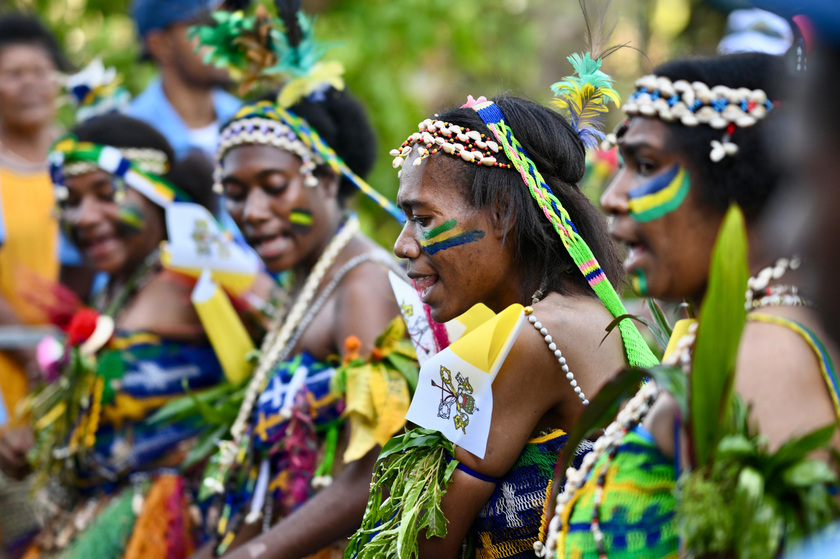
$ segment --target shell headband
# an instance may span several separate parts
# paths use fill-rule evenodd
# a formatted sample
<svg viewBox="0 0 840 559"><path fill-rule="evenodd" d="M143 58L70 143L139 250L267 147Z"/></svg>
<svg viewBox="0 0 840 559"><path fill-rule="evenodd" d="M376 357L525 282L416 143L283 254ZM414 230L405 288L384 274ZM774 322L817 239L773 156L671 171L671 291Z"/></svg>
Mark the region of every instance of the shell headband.
<svg viewBox="0 0 840 559"><path fill-rule="evenodd" d="M221 178L223 171L222 161L227 152L235 146L247 144L270 145L290 152L300 157L303 162L301 169L308 187L317 186L318 180L313 174L317 165L327 165L337 174L343 176L353 183L358 189L401 223L405 223L405 215L396 205L374 189L365 181L350 169L338 155L303 118L268 101L264 101L243 107L223 129L216 157L215 179L214 190L222 192Z"/></svg>
<svg viewBox="0 0 840 559"><path fill-rule="evenodd" d="M751 127L764 118L773 110L774 104L762 89L732 88L720 85L711 87L701 82L689 82L685 80L672 81L666 77L647 75L635 81L636 90L623 108L626 115L658 118L667 122L678 121L689 127L704 125L725 131L721 140L712 140L710 158L715 163L727 156L733 156L738 153L738 146L730 140L735 129ZM608 134L604 147L613 147L617 142L616 134Z"/></svg>
<svg viewBox="0 0 840 559"><path fill-rule="evenodd" d="M416 166L421 164L422 160L441 150L451 155L458 157L467 162L494 167L511 168L511 164L499 163L495 156L501 150L500 145L479 132L474 130L438 120L426 119L418 125L419 131L412 134L399 148L390 151L390 155L394 156L393 167L398 168L404 164L404 159L412 153L415 144L419 144L418 151L420 156L412 163Z"/></svg>

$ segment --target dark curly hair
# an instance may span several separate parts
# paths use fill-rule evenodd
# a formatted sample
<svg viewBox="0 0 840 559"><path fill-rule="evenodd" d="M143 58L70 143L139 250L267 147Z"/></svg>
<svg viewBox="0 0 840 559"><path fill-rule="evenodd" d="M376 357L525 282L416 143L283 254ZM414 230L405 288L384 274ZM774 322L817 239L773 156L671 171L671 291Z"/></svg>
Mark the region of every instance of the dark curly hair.
<svg viewBox="0 0 840 559"><path fill-rule="evenodd" d="M502 112L509 127L559 201L568 212L578 231L589 246L610 281L617 286L624 276L620 257L608 234L606 220L577 186L585 171L585 151L582 141L567 121L558 113L532 101L503 94L492 99ZM517 261L526 275L522 300L528 302L532 293L539 287L545 292L554 291L564 294L580 294L596 296L575 264L561 240L532 197L517 170L463 163L456 167L464 196L477 210L488 206L502 209L504 218L512 225L511 240L514 244ZM434 118L492 136L479 115L470 108L452 108ZM508 162L501 152L496 157L501 162Z"/></svg>
<svg viewBox="0 0 840 559"><path fill-rule="evenodd" d="M738 153L713 163L709 157L711 140L721 140L723 132L708 126L687 127L679 123L668 123L668 145L688 158L692 169L699 182L696 186L701 195L701 200L713 210L723 214L732 202L737 203L742 209L747 219L753 219L759 215L774 192L783 173L782 160L777 141L785 136L784 130L773 130L783 124L783 105L789 98L789 80L784 79L787 66L784 57L758 53L745 53L708 58L683 59L667 62L654 70L655 74L673 80L701 81L711 87L719 85L735 88L761 89L777 104L768 116L752 127L735 129L731 140L739 146Z"/></svg>
<svg viewBox="0 0 840 559"><path fill-rule="evenodd" d="M56 68L65 72L74 71L74 67L64 55L52 33L47 29L37 17L19 13L8 13L0 17L0 50L6 47L18 45L34 45L39 46L46 50Z"/></svg>

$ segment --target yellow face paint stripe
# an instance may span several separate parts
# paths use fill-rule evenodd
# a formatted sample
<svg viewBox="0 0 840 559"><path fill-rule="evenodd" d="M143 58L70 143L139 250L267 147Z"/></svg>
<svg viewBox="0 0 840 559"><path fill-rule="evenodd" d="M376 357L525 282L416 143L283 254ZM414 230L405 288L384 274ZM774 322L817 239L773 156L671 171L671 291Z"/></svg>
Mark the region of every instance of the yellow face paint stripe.
<svg viewBox="0 0 840 559"><path fill-rule="evenodd" d="M687 195L690 188L690 182L688 174L684 169L675 165L672 169L663 174L659 175L640 187L629 192L628 206L631 214L636 221L645 222L655 220L673 211L679 207Z"/></svg>

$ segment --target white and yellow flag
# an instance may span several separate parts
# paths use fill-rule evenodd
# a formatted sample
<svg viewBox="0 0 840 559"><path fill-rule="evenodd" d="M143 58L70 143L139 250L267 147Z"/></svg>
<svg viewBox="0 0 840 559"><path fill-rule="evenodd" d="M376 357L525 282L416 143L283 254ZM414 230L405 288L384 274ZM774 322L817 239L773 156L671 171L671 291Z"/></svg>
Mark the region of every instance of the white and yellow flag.
<svg viewBox="0 0 840 559"><path fill-rule="evenodd" d="M415 288L402 279L394 271L389 271L389 279L396 299L400 307L401 314L406 325L406 331L415 348L418 361L421 366L438 351L432 330L421 300Z"/></svg>
<svg viewBox="0 0 840 559"><path fill-rule="evenodd" d="M161 261L165 267L198 278L204 270L209 270L215 280L231 293L240 294L251 286L259 269L259 257L249 248L238 245L225 233L221 230L212 214L205 208L196 203L170 203L166 209L166 218L169 241L162 245Z"/></svg>
<svg viewBox="0 0 840 559"><path fill-rule="evenodd" d="M464 331L462 335L446 349L428 359L421 369L418 385L406 418L419 426L439 431L449 440L480 458L484 457L489 434L493 408L492 383L504 362L525 322L523 306L518 304L512 305L497 315L480 303L455 320L455 324L446 327Z"/></svg>

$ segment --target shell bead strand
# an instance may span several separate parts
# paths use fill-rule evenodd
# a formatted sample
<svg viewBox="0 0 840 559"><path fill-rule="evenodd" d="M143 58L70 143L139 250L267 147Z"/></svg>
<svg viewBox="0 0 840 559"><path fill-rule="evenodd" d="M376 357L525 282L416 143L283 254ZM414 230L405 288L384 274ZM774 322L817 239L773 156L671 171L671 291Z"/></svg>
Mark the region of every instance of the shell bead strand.
<svg viewBox="0 0 840 559"><path fill-rule="evenodd" d="M394 157L392 165L395 169L402 166L406 158L416 149L421 156L414 161L414 165L419 165L423 159L441 151L468 162L491 167L511 168L510 164L497 162L496 155L501 149L498 143L477 131L467 128L437 120L426 119L418 125L418 132L413 133L399 148L390 151L390 155Z"/></svg>
<svg viewBox="0 0 840 559"><path fill-rule="evenodd" d="M788 285L769 285L770 281L781 279L788 270L797 270L802 262L797 255L789 259L780 257L773 266L766 267L754 276L749 278L747 284L745 307L747 311L762 307L785 305L793 306L808 305L806 301L800 297L797 287Z"/></svg>
<svg viewBox="0 0 840 559"><path fill-rule="evenodd" d="M546 328L542 324L533 313L533 307L529 306L524 309L529 322L541 335L560 365L562 370L574 391L581 401L583 405L588 405L589 401L578 384L574 374L570 369L565 358Z"/></svg>

